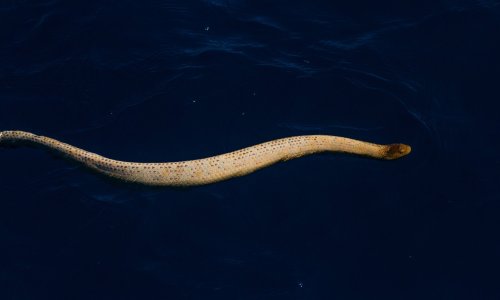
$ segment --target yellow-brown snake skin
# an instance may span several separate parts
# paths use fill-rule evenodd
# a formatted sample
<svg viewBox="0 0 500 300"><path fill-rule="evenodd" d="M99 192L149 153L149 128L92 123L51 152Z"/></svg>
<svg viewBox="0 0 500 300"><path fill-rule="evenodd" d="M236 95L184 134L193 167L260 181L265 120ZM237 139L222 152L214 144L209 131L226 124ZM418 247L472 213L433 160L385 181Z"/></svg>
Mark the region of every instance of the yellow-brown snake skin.
<svg viewBox="0 0 500 300"><path fill-rule="evenodd" d="M407 155L411 150L410 146L402 144L381 145L342 137L323 135L315 135L297 136L279 139L263 143L228 153L206 158L188 161L157 163L141 163L117 161L78 148L54 139L21 131L2 131L0 135L0 145L11 142L26 142L41 145L64 155L98 172L120 180L155 186L193 186L209 184L248 174L278 162L320 152L339 152L360 155L380 159L392 160Z"/></svg>

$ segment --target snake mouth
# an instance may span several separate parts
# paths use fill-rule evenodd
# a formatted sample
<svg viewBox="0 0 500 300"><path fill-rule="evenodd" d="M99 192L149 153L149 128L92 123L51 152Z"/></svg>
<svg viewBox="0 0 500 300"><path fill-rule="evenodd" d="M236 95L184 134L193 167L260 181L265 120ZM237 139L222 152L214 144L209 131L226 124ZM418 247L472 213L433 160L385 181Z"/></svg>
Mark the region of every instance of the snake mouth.
<svg viewBox="0 0 500 300"><path fill-rule="evenodd" d="M399 158L408 155L411 151L411 146L404 144L391 144L386 146L387 147L386 152L384 156L384 159L391 160Z"/></svg>

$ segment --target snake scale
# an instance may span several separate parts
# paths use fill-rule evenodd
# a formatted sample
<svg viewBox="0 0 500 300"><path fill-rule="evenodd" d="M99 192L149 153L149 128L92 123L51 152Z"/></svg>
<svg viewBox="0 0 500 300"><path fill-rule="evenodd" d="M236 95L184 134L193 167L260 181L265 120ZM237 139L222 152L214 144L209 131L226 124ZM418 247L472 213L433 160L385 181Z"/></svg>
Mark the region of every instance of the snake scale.
<svg viewBox="0 0 500 300"><path fill-rule="evenodd" d="M284 161L319 152L337 152L360 155L378 159L390 160L399 158L410 153L411 147L404 144L398 144L380 145L343 137L323 135L310 135L289 137L270 141L227 153L206 158L186 161L159 163L145 163L127 162L110 159L81 149L48 137L36 135L32 133L20 131L2 131L0 135L0 145L19 142L38 145L51 149L98 172L120 180L155 186L193 186L209 184L248 174L278 162Z"/></svg>

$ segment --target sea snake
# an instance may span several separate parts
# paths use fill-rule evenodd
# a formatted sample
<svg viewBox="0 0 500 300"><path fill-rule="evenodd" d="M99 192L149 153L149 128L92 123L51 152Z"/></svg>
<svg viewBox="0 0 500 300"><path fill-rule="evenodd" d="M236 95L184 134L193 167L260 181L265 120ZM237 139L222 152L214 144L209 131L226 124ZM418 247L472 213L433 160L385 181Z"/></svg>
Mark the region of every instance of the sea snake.
<svg viewBox="0 0 500 300"><path fill-rule="evenodd" d="M0 145L17 142L21 142L43 146L66 156L98 172L120 180L154 186L193 186L209 184L248 174L281 161L285 161L314 153L325 152L339 152L365 156L373 158L390 160L399 158L410 153L411 147L404 144L398 144L380 145L343 137L323 135L314 135L296 136L278 139L219 155L201 159L185 161L160 163L141 163L113 160L81 149L45 136L39 136L32 133L20 131L2 131L0 135Z"/></svg>

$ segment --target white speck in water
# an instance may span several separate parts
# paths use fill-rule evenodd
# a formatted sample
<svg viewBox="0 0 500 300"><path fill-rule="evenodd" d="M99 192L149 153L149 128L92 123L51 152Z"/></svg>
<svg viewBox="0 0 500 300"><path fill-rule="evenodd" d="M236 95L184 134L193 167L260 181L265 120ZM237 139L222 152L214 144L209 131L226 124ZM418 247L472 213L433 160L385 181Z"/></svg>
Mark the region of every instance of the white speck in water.
<svg viewBox="0 0 500 300"><path fill-rule="evenodd" d="M303 282L299 281L298 283L298 287L303 288Z"/></svg>
<svg viewBox="0 0 500 300"><path fill-rule="evenodd" d="M205 31L209 31L211 29L209 28L211 27L208 26L204 27L204 29Z"/></svg>
<svg viewBox="0 0 500 300"><path fill-rule="evenodd" d="M194 99L193 101L192 99L192 103L197 103L198 100Z"/></svg>
<svg viewBox="0 0 500 300"><path fill-rule="evenodd" d="M304 63L309 64L311 62L308 60L303 60Z"/></svg>
<svg viewBox="0 0 500 300"><path fill-rule="evenodd" d="M255 91L251 94L254 96L256 96L256 92Z"/></svg>
<svg viewBox="0 0 500 300"><path fill-rule="evenodd" d="M242 112L241 115L244 116L246 115L246 112Z"/></svg>

